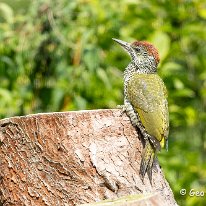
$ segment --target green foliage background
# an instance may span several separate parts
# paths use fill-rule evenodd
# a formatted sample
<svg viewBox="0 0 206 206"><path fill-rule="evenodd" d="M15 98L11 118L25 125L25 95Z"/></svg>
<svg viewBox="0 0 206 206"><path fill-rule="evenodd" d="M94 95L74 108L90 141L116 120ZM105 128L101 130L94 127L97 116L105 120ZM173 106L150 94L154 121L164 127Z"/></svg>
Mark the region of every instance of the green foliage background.
<svg viewBox="0 0 206 206"><path fill-rule="evenodd" d="M158 156L167 179L172 187L176 199L180 205L203 205L206 198L206 70L206 4L204 0L164 0L148 1L128 0L114 1L106 0L102 1L94 0L38 0L34 1L24 0L6 0L0 2L0 118L39 112L48 112L86 109L109 108L114 108L123 102L123 71L129 61L129 57L125 53L117 44L112 41L112 36L130 42L136 40L147 40L155 44L160 53L161 61L159 68L159 74L163 78L169 93L170 126L169 151L164 151ZM192 197L187 194L193 187L197 191L205 191L204 197ZM184 187L187 191L186 196L181 196L179 192Z"/></svg>

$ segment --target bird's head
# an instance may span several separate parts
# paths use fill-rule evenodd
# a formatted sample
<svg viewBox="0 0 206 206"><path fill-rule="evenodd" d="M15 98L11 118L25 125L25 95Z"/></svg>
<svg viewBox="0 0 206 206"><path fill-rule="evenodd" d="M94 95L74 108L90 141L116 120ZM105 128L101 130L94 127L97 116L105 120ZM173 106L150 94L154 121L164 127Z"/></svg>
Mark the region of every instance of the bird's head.
<svg viewBox="0 0 206 206"><path fill-rule="evenodd" d="M144 41L136 41L132 43L128 43L118 39L113 38L114 42L115 41L123 47L127 52L130 56L132 60L132 62L138 70L141 70L141 72L146 73L153 73L157 71L157 67L160 59L159 60L159 55L157 50L151 43Z"/></svg>

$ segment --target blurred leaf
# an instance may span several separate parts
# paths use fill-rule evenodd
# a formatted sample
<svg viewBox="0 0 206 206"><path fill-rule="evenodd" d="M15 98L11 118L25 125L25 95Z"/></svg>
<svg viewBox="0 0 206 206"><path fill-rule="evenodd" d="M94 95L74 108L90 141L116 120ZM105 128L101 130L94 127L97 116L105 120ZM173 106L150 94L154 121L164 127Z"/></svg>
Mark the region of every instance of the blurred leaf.
<svg viewBox="0 0 206 206"><path fill-rule="evenodd" d="M166 63L162 65L161 70L161 76L166 77L168 76L169 77L173 75L176 75L183 70L182 66L179 64L175 62L166 62Z"/></svg>
<svg viewBox="0 0 206 206"><path fill-rule="evenodd" d="M12 67L16 66L15 65L12 59L6 56L0 56L0 61L5 63L9 66Z"/></svg>
<svg viewBox="0 0 206 206"><path fill-rule="evenodd" d="M185 107L185 111L187 118L186 116L186 120L188 124L188 125L192 126L193 124L194 126L197 120L197 113L195 109L191 107L187 107L186 109Z"/></svg>
<svg viewBox="0 0 206 206"><path fill-rule="evenodd" d="M12 97L10 92L8 90L1 88L0 89L0 100L2 105L2 101L7 102L7 103L11 101L12 101Z"/></svg>
<svg viewBox="0 0 206 206"><path fill-rule="evenodd" d="M158 49L161 61L165 61L164 60L168 54L169 53L170 45L170 40L169 36L165 33L161 31L157 31L152 35L151 40L151 41L157 48Z"/></svg>
<svg viewBox="0 0 206 206"><path fill-rule="evenodd" d="M203 8L198 9L198 12L200 16L201 17L205 19L206 19L206 8L203 7Z"/></svg>
<svg viewBox="0 0 206 206"><path fill-rule="evenodd" d="M4 18L4 20L10 24L13 23L13 11L11 7L5 3L0 3L0 16Z"/></svg>
<svg viewBox="0 0 206 206"><path fill-rule="evenodd" d="M183 82L179 79L175 78L174 81L174 87L177 89L183 89L184 87L184 86Z"/></svg>
<svg viewBox="0 0 206 206"><path fill-rule="evenodd" d="M176 91L174 95L177 97L190 97L191 98L195 96L195 95L194 91L193 91L189 89L185 88L186 89L180 89Z"/></svg>
<svg viewBox="0 0 206 206"><path fill-rule="evenodd" d="M86 65L89 69L91 71L95 71L97 68L99 64L99 61L98 50L96 49L91 48L91 49L85 52L84 57L84 61Z"/></svg>
<svg viewBox="0 0 206 206"><path fill-rule="evenodd" d="M104 82L105 87L109 89L111 89L111 85L108 77L106 72L104 72L106 71L100 68L97 70L97 75L100 79L103 83Z"/></svg>
<svg viewBox="0 0 206 206"><path fill-rule="evenodd" d="M74 100L77 107L77 108L81 110L86 109L87 102L83 97L76 95Z"/></svg>

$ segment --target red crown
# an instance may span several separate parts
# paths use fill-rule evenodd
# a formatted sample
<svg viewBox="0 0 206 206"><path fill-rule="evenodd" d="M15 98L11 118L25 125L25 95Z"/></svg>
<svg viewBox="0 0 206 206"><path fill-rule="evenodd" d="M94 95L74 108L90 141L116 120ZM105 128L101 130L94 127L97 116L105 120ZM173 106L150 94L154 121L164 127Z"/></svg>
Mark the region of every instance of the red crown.
<svg viewBox="0 0 206 206"><path fill-rule="evenodd" d="M160 60L159 56L158 51L152 44L146 41L136 41L131 44L134 46L140 46L144 47L147 51L149 55L153 56L155 58L156 64L158 64Z"/></svg>

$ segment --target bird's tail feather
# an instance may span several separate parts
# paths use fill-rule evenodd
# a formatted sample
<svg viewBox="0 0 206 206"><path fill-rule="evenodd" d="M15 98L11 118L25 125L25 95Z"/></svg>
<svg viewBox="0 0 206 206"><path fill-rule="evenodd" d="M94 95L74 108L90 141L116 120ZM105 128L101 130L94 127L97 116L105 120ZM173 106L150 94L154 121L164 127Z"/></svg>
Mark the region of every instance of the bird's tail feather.
<svg viewBox="0 0 206 206"><path fill-rule="evenodd" d="M149 140L147 140L145 146L144 150L143 151L140 167L140 176L143 182L145 174L147 173L151 184L152 184L152 170L153 164L155 157L155 150Z"/></svg>

